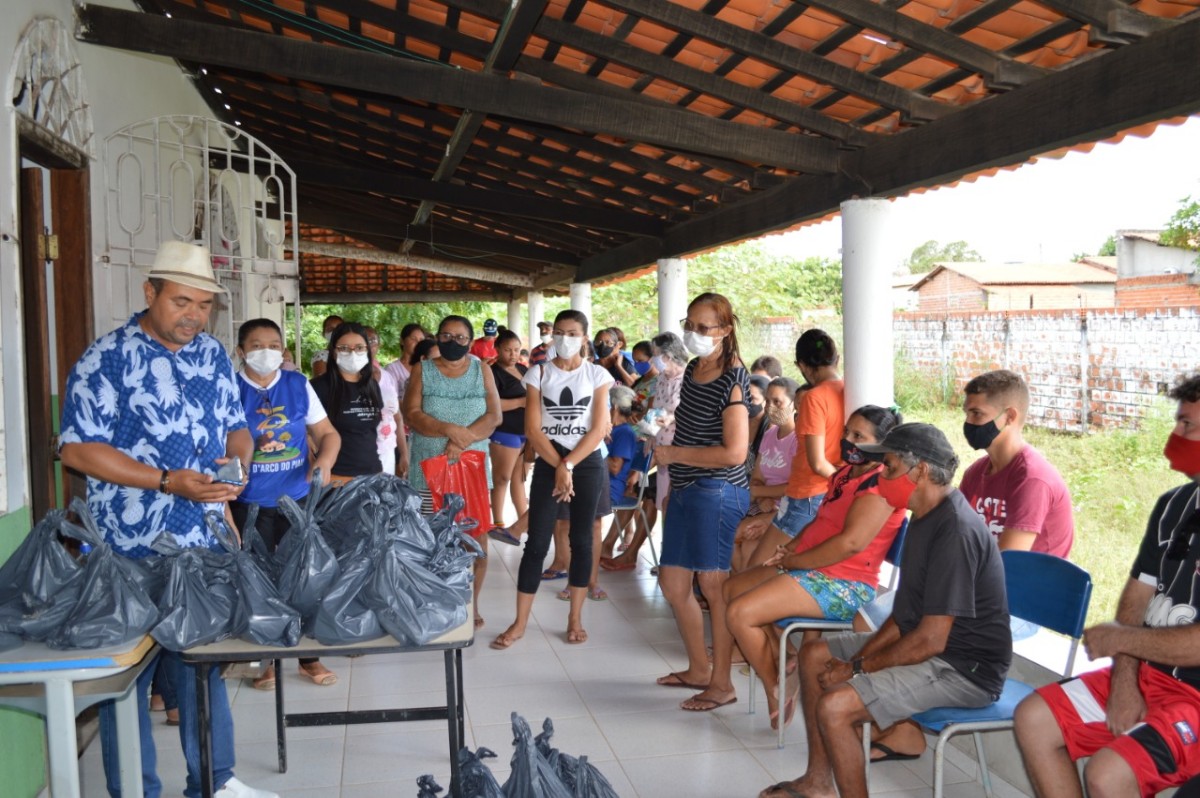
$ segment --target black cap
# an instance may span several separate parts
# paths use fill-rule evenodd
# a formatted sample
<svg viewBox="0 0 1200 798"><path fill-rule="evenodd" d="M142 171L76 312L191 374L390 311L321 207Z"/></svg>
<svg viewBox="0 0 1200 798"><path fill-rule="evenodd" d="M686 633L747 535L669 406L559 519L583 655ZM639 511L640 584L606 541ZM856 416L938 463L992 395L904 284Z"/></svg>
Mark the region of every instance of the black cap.
<svg viewBox="0 0 1200 798"><path fill-rule="evenodd" d="M536 326L540 329L552 329L553 325L549 322L544 320L537 322Z"/></svg>
<svg viewBox="0 0 1200 798"><path fill-rule="evenodd" d="M957 456L945 435L939 428L929 424L912 422L898 425L891 430L880 444L858 444L859 450L871 454L882 454L886 453L909 454L933 465L945 468L956 468L958 464Z"/></svg>

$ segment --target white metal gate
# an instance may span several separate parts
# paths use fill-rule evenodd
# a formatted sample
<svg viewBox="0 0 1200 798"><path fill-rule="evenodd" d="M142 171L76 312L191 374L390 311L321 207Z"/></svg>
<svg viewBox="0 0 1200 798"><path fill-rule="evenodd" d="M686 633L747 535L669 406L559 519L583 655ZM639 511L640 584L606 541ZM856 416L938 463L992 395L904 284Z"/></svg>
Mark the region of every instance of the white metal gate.
<svg viewBox="0 0 1200 798"><path fill-rule="evenodd" d="M143 272L151 266L160 242L173 239L204 244L210 249L217 278L231 293L214 311L209 330L232 352L238 326L248 318L267 317L283 326L285 303L293 302L299 331L296 195L295 174L272 150L237 127L213 119L191 116L162 116L129 125L105 138L105 252L100 268L109 270L109 301L100 305L111 309L112 327L125 322L130 312L142 307Z"/></svg>

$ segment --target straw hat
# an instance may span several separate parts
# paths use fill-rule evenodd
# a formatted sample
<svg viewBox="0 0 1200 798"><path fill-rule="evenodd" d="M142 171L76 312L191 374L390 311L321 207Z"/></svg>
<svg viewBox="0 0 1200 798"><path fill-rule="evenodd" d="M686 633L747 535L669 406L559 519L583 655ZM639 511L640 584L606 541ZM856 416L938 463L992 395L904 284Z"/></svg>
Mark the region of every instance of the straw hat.
<svg viewBox="0 0 1200 798"><path fill-rule="evenodd" d="M215 278L211 263L210 252L206 247L177 240L170 240L161 244L147 278L158 278L189 287L211 292L224 294L229 292Z"/></svg>

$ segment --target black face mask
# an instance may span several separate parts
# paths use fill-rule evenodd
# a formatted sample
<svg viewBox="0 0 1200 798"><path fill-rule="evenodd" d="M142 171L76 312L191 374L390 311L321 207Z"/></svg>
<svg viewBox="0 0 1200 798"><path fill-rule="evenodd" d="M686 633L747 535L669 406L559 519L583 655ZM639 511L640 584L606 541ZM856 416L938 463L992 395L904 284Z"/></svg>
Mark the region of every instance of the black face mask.
<svg viewBox="0 0 1200 798"><path fill-rule="evenodd" d="M467 355L469 346L452 341L443 342L439 341L438 348L442 358L452 362L460 360Z"/></svg>
<svg viewBox="0 0 1200 798"><path fill-rule="evenodd" d="M764 410L764 404L759 404L749 403L748 408L749 418L753 419L762 414Z"/></svg>
<svg viewBox="0 0 1200 798"><path fill-rule="evenodd" d="M596 343L594 347L596 355L598 359L604 359L611 355L614 350L612 345Z"/></svg>
<svg viewBox="0 0 1200 798"><path fill-rule="evenodd" d="M853 443L844 437L840 442L841 457L844 462L851 465L860 465L868 461L868 454L862 451Z"/></svg>
<svg viewBox="0 0 1200 798"><path fill-rule="evenodd" d="M983 424L972 424L964 421L963 428L963 433L966 440L971 447L976 450L983 450L988 448L998 436L1002 430L997 427L994 419Z"/></svg>

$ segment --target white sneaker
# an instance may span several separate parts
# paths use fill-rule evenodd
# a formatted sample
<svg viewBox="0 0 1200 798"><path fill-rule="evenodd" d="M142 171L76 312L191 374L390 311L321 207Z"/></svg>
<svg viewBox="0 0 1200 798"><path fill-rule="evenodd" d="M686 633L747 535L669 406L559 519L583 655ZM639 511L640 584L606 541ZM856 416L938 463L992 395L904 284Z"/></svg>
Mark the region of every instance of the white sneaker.
<svg viewBox="0 0 1200 798"><path fill-rule="evenodd" d="M222 788L215 793L214 798L281 798L276 793L258 789L249 786L241 782L235 778L230 778Z"/></svg>

